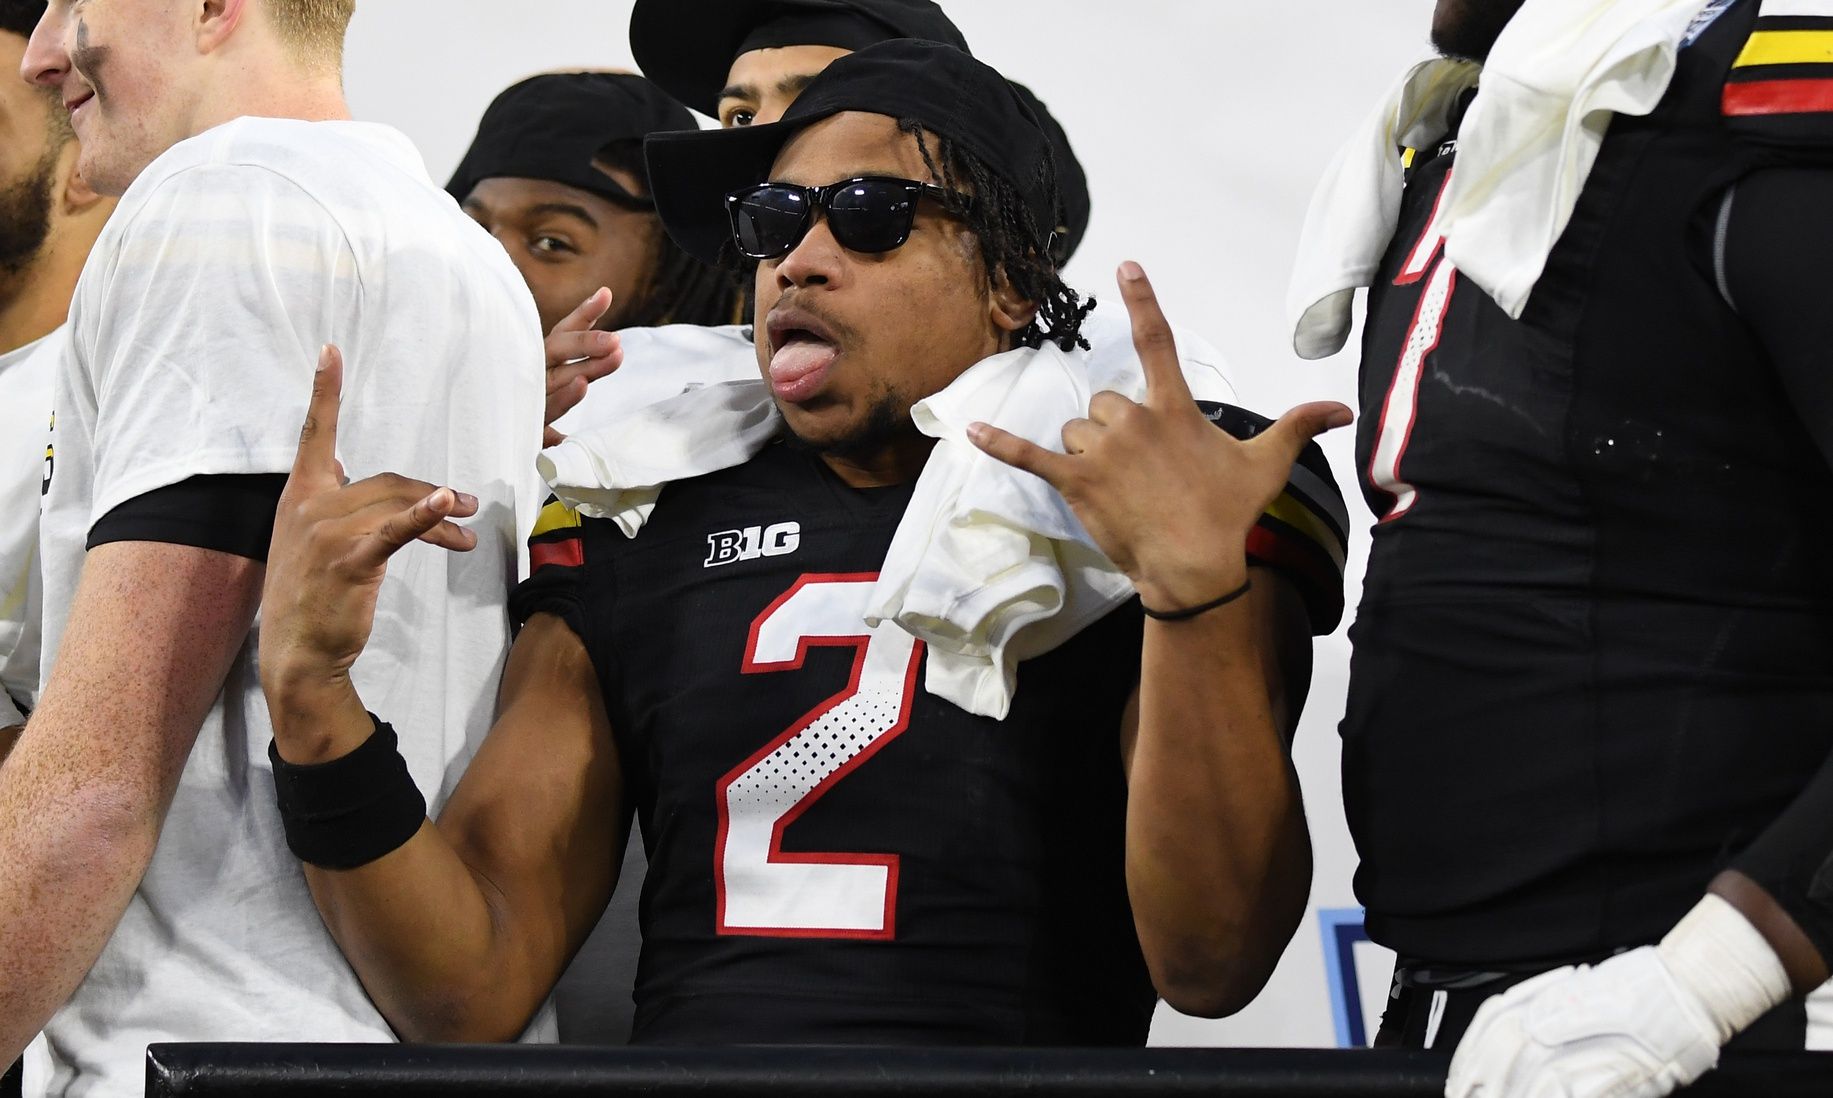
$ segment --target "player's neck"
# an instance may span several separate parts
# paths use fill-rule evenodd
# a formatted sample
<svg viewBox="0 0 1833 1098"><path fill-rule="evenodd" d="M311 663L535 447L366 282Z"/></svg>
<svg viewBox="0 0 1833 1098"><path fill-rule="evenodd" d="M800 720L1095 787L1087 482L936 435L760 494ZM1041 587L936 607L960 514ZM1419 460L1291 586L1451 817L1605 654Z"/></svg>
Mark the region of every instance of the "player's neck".
<svg viewBox="0 0 1833 1098"><path fill-rule="evenodd" d="M868 452L841 453L823 452L819 457L842 482L853 488L872 488L896 486L914 481L921 473L935 444L935 439L913 432L901 434Z"/></svg>
<svg viewBox="0 0 1833 1098"><path fill-rule="evenodd" d="M202 96L188 130L194 136L241 117L292 119L304 121L343 121L352 118L338 77L332 74L301 74L298 69L291 69L287 80L268 80L236 86L234 94Z"/></svg>
<svg viewBox="0 0 1833 1098"><path fill-rule="evenodd" d="M79 267L73 273L49 268L54 264L42 261L28 266L16 273L0 273L0 354L7 354L43 337L65 322Z"/></svg>

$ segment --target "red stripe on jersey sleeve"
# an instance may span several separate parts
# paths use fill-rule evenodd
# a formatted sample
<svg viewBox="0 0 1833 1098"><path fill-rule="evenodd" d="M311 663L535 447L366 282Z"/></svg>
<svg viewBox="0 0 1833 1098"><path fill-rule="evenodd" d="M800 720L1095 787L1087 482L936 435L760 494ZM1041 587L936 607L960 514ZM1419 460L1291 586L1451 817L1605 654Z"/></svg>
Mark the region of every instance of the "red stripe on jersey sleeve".
<svg viewBox="0 0 1833 1098"><path fill-rule="evenodd" d="M1758 81L1726 84L1723 90L1722 107L1725 116L1753 116L1833 111L1833 79L1792 79L1788 80Z"/></svg>
<svg viewBox="0 0 1833 1098"><path fill-rule="evenodd" d="M575 536L557 540L532 543L530 549L531 573L548 566L578 567L584 564L583 540Z"/></svg>

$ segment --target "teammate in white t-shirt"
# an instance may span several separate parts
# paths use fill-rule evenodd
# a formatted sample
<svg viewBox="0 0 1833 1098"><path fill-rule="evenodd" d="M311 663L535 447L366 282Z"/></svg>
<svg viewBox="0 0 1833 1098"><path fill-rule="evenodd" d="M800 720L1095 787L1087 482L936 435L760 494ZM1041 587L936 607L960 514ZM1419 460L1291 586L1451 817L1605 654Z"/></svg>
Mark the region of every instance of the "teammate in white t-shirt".
<svg viewBox="0 0 1833 1098"><path fill-rule="evenodd" d="M44 1024L56 1064L52 1094L139 1094L147 1043L172 1040L384 1041L392 1038L325 931L279 829L252 634L268 533L323 344L336 343L347 358L338 456L352 478L387 469L477 493L476 512L464 555L413 545L378 597L377 631L387 639L348 674L389 705L413 779L438 804L486 730L508 630L502 604L540 498L531 460L542 430L542 344L533 301L504 252L428 179L415 149L395 130L349 121L339 78L341 43L354 0L252 0L191 4L53 0L26 53L23 72L71 106L86 178L123 199L86 268L70 312L71 348L57 378L54 468L44 510L45 683L39 706L0 781L0 1059ZM431 483L393 480L394 499L432 492Z"/></svg>
<svg viewBox="0 0 1833 1098"><path fill-rule="evenodd" d="M4 757L35 702L38 684L40 589L37 542L38 515L51 407L51 372L58 342L49 336L62 325L83 262L114 204L87 187L75 169L79 150L60 103L45 91L16 80L0 80L0 759ZM46 9L45 0L0 0L0 72L18 66L33 26Z"/></svg>

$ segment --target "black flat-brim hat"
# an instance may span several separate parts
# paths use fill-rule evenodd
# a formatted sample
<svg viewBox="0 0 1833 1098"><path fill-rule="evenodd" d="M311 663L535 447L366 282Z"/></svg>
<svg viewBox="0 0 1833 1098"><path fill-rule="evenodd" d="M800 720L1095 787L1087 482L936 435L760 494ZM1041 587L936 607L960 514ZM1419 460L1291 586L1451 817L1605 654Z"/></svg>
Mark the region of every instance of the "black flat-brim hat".
<svg viewBox="0 0 1833 1098"><path fill-rule="evenodd" d="M646 156L658 212L667 231L683 250L709 264L717 264L731 232L724 197L739 188L767 181L778 154L799 131L836 114L855 111L913 120L976 156L1021 195L1043 248L1057 220L1057 197L1049 183L1050 148L1038 121L1003 75L958 49L941 43L900 39L878 44L834 61L802 93L778 123L745 128L653 135L646 143Z"/></svg>
<svg viewBox="0 0 1833 1098"><path fill-rule="evenodd" d="M964 36L932 0L636 0L628 32L633 55L644 74L683 103L709 116L716 116L719 96L735 58L748 50L795 45L825 45L856 51L888 39L909 38L942 42L968 53Z"/></svg>
<svg viewBox="0 0 1833 1098"><path fill-rule="evenodd" d="M694 117L687 109L645 78L627 73L577 72L542 74L517 83L498 95L486 110L473 141L445 189L461 203L482 179L497 177L538 179L561 183L623 204L649 205L649 200L632 195L593 163L608 145L623 140L640 140L655 132L696 129Z"/></svg>

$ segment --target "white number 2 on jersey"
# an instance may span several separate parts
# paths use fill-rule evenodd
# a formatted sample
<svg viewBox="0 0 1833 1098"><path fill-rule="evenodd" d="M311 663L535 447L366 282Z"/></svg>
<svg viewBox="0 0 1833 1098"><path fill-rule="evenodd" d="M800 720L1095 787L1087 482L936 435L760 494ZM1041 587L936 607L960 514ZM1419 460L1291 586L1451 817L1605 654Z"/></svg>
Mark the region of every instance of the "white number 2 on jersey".
<svg viewBox="0 0 1833 1098"><path fill-rule="evenodd" d="M863 622L876 575L806 575L761 613L751 626L743 671L748 674L799 671L811 646L853 647L856 651L849 683L722 778L718 788L719 827L715 852L718 933L733 935L888 939L894 936L898 857L885 854L784 852L781 847L784 830L848 774L905 730L921 664L922 644L890 622L868 631Z"/></svg>

